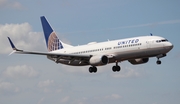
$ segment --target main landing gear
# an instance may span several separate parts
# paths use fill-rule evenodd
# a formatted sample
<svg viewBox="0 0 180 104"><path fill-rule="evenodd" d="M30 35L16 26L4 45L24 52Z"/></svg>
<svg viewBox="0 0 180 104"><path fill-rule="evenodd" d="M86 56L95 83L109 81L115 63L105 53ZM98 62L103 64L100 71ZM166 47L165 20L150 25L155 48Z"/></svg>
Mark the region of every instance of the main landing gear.
<svg viewBox="0 0 180 104"><path fill-rule="evenodd" d="M95 74L97 71L97 67L93 66L91 67L89 67L89 72L92 73L94 72Z"/></svg>
<svg viewBox="0 0 180 104"><path fill-rule="evenodd" d="M117 60L116 62L116 65L112 67L112 71L115 72L119 72L121 69L120 65L119 67ZM93 66L89 67L89 72L92 73L96 73L97 71L97 67L96 66Z"/></svg>
<svg viewBox="0 0 180 104"><path fill-rule="evenodd" d="M120 65L119 67L117 60L116 63L116 65L112 67L112 71L115 72L117 71L118 73L121 69Z"/></svg>

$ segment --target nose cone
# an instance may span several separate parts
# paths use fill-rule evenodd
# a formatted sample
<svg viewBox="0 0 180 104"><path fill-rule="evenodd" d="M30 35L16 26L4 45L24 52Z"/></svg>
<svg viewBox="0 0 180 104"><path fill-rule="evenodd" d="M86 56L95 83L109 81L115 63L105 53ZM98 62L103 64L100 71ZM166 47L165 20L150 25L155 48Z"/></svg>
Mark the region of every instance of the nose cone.
<svg viewBox="0 0 180 104"><path fill-rule="evenodd" d="M172 43L168 42L169 43L165 44L165 48L170 51L173 47L174 47Z"/></svg>
<svg viewBox="0 0 180 104"><path fill-rule="evenodd" d="M169 46L170 50L174 47L172 43L171 42Z"/></svg>

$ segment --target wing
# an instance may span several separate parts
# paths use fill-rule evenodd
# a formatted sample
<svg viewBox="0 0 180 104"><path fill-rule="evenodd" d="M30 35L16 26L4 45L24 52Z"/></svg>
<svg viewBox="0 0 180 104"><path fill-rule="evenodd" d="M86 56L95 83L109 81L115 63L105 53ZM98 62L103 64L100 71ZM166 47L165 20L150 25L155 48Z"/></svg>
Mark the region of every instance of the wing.
<svg viewBox="0 0 180 104"><path fill-rule="evenodd" d="M75 54L68 54L62 53L48 52L42 52L30 51L26 51L17 49L9 37L8 38L8 39L13 50L14 51L10 54L14 53L25 54L30 54L41 55L45 55L49 58L54 61L58 61L59 59L63 59L71 61L76 60L89 61L89 59L93 56L91 55L83 55L77 54L79 55Z"/></svg>

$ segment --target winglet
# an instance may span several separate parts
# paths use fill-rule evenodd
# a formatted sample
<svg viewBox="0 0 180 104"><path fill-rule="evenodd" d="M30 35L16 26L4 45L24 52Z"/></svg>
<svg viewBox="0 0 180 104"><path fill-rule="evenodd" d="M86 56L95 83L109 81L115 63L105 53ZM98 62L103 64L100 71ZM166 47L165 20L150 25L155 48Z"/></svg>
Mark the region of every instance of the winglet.
<svg viewBox="0 0 180 104"><path fill-rule="evenodd" d="M17 49L9 37L8 38L8 39L13 50L17 50Z"/></svg>
<svg viewBox="0 0 180 104"><path fill-rule="evenodd" d="M12 41L9 37L7 37L13 50L18 51L22 51L24 50L20 50L16 48Z"/></svg>

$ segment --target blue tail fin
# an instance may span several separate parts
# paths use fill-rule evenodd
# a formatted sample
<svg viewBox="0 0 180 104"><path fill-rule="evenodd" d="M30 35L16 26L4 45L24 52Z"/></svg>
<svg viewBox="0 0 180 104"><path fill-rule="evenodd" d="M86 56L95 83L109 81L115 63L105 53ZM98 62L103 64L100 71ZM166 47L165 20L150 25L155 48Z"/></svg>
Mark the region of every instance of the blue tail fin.
<svg viewBox="0 0 180 104"><path fill-rule="evenodd" d="M41 18L42 28L43 26L44 36L45 38L48 51L52 51L57 50L64 48L61 41L59 39L54 31L44 16L40 17Z"/></svg>

